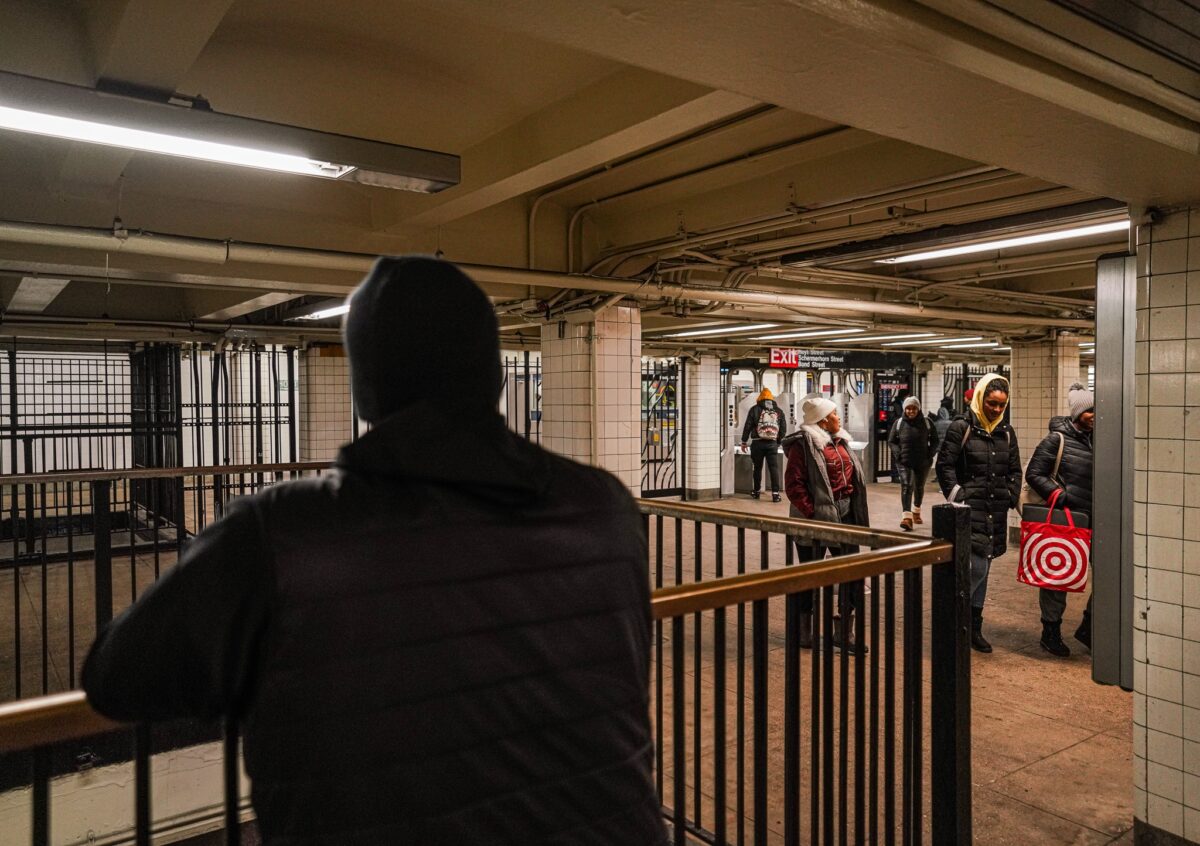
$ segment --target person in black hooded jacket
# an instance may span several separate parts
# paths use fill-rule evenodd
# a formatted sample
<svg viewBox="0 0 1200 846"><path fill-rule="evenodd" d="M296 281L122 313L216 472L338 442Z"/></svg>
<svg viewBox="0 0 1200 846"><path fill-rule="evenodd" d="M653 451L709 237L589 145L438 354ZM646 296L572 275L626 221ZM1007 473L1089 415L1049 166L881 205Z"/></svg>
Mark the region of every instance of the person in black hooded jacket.
<svg viewBox="0 0 1200 846"><path fill-rule="evenodd" d="M649 616L646 539L636 504L615 477L549 453L511 433L496 410L501 386L496 319L485 293L452 264L427 257L382 258L351 298L344 331L357 410L374 428L339 452L334 472L320 478L284 483L232 503L225 516L198 535L175 566L99 634L83 670L83 685L95 710L115 719L133 721L222 716L241 721L253 804L265 844L662 844L666 837L652 775L654 746L648 718ZM428 380L410 366L415 358L434 358L456 395L448 406L442 380ZM430 421L446 420L455 434L453 449L428 449Z"/></svg>
<svg viewBox="0 0 1200 846"><path fill-rule="evenodd" d="M973 392L970 407L965 414L953 419L940 446L936 467L939 486L949 502L967 504L971 510L971 568L972 648L988 654L993 649L982 633L983 613L991 561L1007 551L1007 512L1018 504L1021 482L1021 465L1016 435L1007 421L1009 387L1007 379L991 372L981 378Z"/></svg>
<svg viewBox="0 0 1200 846"><path fill-rule="evenodd" d="M903 513L900 525L904 531L912 531L914 525L923 523L921 508L927 477L933 463L937 448L937 436L934 423L921 413L920 401L913 395L904 400L901 415L892 427L888 440L894 467L899 472Z"/></svg>
<svg viewBox="0 0 1200 846"><path fill-rule="evenodd" d="M1046 501L1058 490L1055 508L1067 508L1090 515L1092 511L1093 473L1094 394L1081 384L1075 382L1068 391L1070 415L1051 418L1049 425L1049 434L1037 445L1026 470L1025 479L1030 488ZM1058 657L1067 657L1071 652L1061 638L1061 622L1066 606L1067 592L1042 589L1038 590L1043 631L1041 641L1042 648ZM1082 620L1074 637L1090 649L1091 613L1092 604L1090 596ZM1061 445L1062 450L1061 461L1057 461Z"/></svg>

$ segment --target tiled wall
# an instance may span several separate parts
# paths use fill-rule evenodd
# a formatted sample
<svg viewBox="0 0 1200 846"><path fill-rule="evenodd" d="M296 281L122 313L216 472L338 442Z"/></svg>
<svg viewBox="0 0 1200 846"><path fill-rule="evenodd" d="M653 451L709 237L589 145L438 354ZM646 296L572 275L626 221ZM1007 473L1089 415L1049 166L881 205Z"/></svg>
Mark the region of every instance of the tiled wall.
<svg viewBox="0 0 1200 846"><path fill-rule="evenodd" d="M1023 467L1027 465L1038 443L1047 435L1050 418L1068 413L1067 393L1071 385L1079 381L1079 337L1072 333L1062 333L1055 340L1036 343L1013 343L1011 363L1011 423L1016 435ZM1010 533L1019 532L1020 515L1014 510L1009 512Z"/></svg>
<svg viewBox="0 0 1200 846"><path fill-rule="evenodd" d="M926 413L937 413L941 400L944 395L944 365L940 363L929 364L924 380L922 394L919 398Z"/></svg>
<svg viewBox="0 0 1200 846"><path fill-rule="evenodd" d="M341 346L313 346L303 352L300 359L300 443L301 461L324 461L333 459L339 447L351 439L352 409L348 360Z"/></svg>
<svg viewBox="0 0 1200 846"><path fill-rule="evenodd" d="M722 414L720 393L721 381L719 358L712 356L703 356L699 360L686 362L686 393L684 415L685 435L687 439L686 460L686 483L689 499L703 500L720 498L720 455Z"/></svg>
<svg viewBox="0 0 1200 846"><path fill-rule="evenodd" d="M1160 224L1139 229L1136 358L1135 490L1134 739L1135 814L1140 820L1168 832L1200 843L1200 208L1168 215Z"/></svg>
<svg viewBox="0 0 1200 846"><path fill-rule="evenodd" d="M601 466L618 476L636 496L640 493L641 481L641 392L641 339L640 312L637 308L614 307L602 311L592 323L547 323L542 329L542 446L576 460Z"/></svg>

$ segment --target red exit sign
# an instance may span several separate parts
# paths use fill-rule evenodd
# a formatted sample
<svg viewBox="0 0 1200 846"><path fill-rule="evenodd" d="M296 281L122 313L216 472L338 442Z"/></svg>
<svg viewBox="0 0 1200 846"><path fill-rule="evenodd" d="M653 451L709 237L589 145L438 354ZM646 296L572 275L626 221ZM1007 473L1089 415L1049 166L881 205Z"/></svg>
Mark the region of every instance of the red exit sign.
<svg viewBox="0 0 1200 846"><path fill-rule="evenodd" d="M800 365L799 361L801 350L797 349L779 348L772 348L770 351L770 367L774 368L797 369Z"/></svg>

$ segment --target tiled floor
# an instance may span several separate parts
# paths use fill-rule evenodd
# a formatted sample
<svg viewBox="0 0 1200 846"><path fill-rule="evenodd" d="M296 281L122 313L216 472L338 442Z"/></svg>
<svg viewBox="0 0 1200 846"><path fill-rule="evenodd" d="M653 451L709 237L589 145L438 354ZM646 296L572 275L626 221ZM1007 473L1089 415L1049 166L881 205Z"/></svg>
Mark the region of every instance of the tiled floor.
<svg viewBox="0 0 1200 846"><path fill-rule="evenodd" d="M993 564L984 629L997 650L990 657L972 653L973 691L973 759L975 843L984 844L1092 844L1132 842L1131 695L1091 682L1089 654L1071 639L1074 654L1068 659L1055 659L1040 649L1036 591L1015 581L1012 553ZM22 612L23 694L37 694L41 686L41 575L39 567L25 574L19 599ZM69 685L64 566L49 567L47 615L51 622L48 681L52 691ZM87 564L76 568L76 663L92 637L91 572ZM897 528L900 511L897 487L877 484L869 493L874 525L884 528ZM118 608L129 600L131 571L136 569L139 591L154 579L153 561L147 556L133 567L127 558L113 570ZM13 630L9 625L0 630L0 699L12 696ZM719 507L785 516L787 505L736 497L717 503ZM776 678L781 655L782 614L773 609L771 613L771 674ZM12 571L0 575L0 609L14 607ZM1085 602L1082 596L1070 598L1064 632L1073 632ZM751 538L747 558L757 567L757 541ZM773 839L777 833L778 808L771 806ZM929 493L926 510L941 498ZM703 663L711 663L711 652L704 653ZM774 720L770 732L782 731Z"/></svg>

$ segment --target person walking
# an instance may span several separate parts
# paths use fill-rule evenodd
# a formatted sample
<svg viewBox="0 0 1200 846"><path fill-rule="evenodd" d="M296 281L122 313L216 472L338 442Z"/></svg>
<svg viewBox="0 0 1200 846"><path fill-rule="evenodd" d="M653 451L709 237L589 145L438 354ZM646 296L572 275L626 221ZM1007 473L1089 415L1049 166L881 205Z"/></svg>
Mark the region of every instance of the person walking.
<svg viewBox="0 0 1200 846"><path fill-rule="evenodd" d="M939 442L944 439L948 427L954 416L954 401L952 397L943 397L940 403L936 416L936 432Z"/></svg>
<svg viewBox="0 0 1200 846"><path fill-rule="evenodd" d="M666 834L653 779L654 741L649 722L650 619L646 536L636 503L615 477L548 452L509 431L497 410L502 375L495 312L485 293L450 262L418 256L380 259L350 299L344 332L356 409L372 430L340 450L332 473L280 484L238 500L189 544L180 561L99 633L83 669L83 686L94 709L111 718L127 721L222 717L240 722L257 823L264 844L665 844ZM454 449L428 448L429 421L454 415ZM430 380L412 361L437 360L441 379ZM454 408L447 409L444 384L454 384Z"/></svg>
<svg viewBox="0 0 1200 846"><path fill-rule="evenodd" d="M778 455L781 442L787 433L786 413L777 404L771 391L764 387L758 396L756 404L750 409L742 430L741 445L746 448L748 442L753 465L753 489L750 495L757 500L760 495L763 465L766 463L770 478L773 502L781 502Z"/></svg>
<svg viewBox="0 0 1200 846"><path fill-rule="evenodd" d="M802 425L783 441L786 456L785 489L790 503L789 516L868 527L870 523L865 477L860 462L850 446L850 436L843 428L834 403L822 397L813 397L802 401ZM851 652L866 653L866 647L855 644L853 622L856 609L861 606L862 582L839 586L840 615L834 628L834 644ZM860 551L857 546L805 542L793 537L799 562L822 560L828 553L836 556ZM800 646L810 649L814 641L813 592L799 594Z"/></svg>
<svg viewBox="0 0 1200 846"><path fill-rule="evenodd" d="M983 613L991 561L1007 551L1007 511L1017 505L1021 484L1021 466L1017 438L1006 418L1010 395L1008 380L994 372L980 378L972 392L970 407L952 421L940 446L936 463L936 474L941 491L949 502L966 504L971 510L971 565L972 649L989 654L993 649L982 633Z"/></svg>
<svg viewBox="0 0 1200 846"><path fill-rule="evenodd" d="M899 474L903 515L900 524L901 530L912 531L915 524L923 524L921 509L926 481L936 455L938 440L934 425L922 412L920 401L913 395L904 400L902 414L893 425L888 441L894 466Z"/></svg>
<svg viewBox="0 0 1200 846"><path fill-rule="evenodd" d="M1080 383L1074 383L1068 391L1069 415L1052 417L1049 423L1049 433L1036 447L1026 470L1025 479L1031 490L1048 502L1056 490L1060 493L1054 505L1090 515L1092 511L1094 450L1093 441L1095 418L1093 393ZM1067 602L1067 592L1039 588L1039 601L1042 626L1041 647L1051 654L1060 657L1069 657L1070 649L1062 640L1061 623ZM1092 601L1090 595L1082 619L1074 637L1090 650Z"/></svg>

